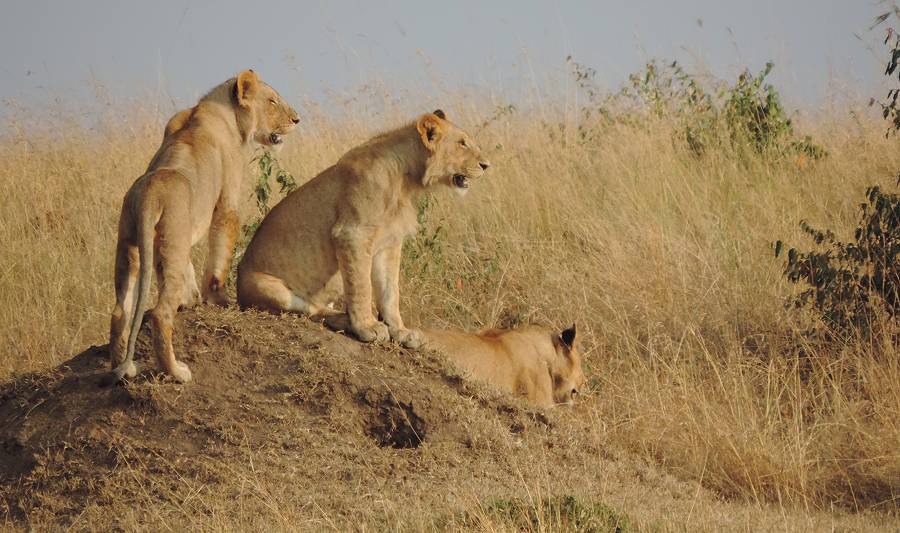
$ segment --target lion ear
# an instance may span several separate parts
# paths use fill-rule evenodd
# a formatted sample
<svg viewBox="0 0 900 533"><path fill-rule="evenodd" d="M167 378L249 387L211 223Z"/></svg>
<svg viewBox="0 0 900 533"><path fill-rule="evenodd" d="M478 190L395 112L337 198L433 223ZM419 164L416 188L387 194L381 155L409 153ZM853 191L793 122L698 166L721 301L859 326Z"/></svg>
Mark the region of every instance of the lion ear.
<svg viewBox="0 0 900 533"><path fill-rule="evenodd" d="M565 330L560 333L559 338L563 345L570 349L574 347L577 332L576 331L576 326L574 323L571 327Z"/></svg>
<svg viewBox="0 0 900 533"><path fill-rule="evenodd" d="M247 100L256 90L259 83L259 79L256 73L252 69L244 70L238 75L235 88L235 94L239 105L247 107L248 103Z"/></svg>
<svg viewBox="0 0 900 533"><path fill-rule="evenodd" d="M445 126L437 115L433 113L429 113L421 116L418 120L416 126L423 143L430 151L434 151L438 141L443 134Z"/></svg>
<svg viewBox="0 0 900 533"><path fill-rule="evenodd" d="M432 113L435 115L440 118L444 120L446 120L446 115L443 110L439 109L437 109Z"/></svg>

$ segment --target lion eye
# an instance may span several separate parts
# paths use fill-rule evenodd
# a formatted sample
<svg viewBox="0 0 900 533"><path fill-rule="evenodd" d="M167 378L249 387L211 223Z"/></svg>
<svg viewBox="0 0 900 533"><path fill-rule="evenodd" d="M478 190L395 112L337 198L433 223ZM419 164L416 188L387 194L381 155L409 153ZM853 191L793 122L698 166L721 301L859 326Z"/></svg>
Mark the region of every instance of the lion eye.
<svg viewBox="0 0 900 533"><path fill-rule="evenodd" d="M577 389L572 389L571 394L572 397L575 397L578 393Z"/></svg>
<svg viewBox="0 0 900 533"><path fill-rule="evenodd" d="M275 99L270 99L269 102L273 105L277 105L277 100Z"/></svg>
<svg viewBox="0 0 900 533"><path fill-rule="evenodd" d="M459 144L464 147L469 147L464 139L459 141Z"/></svg>

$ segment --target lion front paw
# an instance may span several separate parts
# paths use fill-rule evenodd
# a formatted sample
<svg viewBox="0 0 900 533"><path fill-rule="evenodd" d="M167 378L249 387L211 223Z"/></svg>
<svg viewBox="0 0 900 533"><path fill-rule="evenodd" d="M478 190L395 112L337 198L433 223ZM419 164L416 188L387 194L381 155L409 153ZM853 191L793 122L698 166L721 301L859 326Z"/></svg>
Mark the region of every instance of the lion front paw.
<svg viewBox="0 0 900 533"><path fill-rule="evenodd" d="M349 317L346 313L336 313L323 316L325 325L332 330L346 332L360 341L368 343L373 342L385 342L391 337L388 328L384 323L373 320L371 324L360 326L353 325Z"/></svg>
<svg viewBox="0 0 900 533"><path fill-rule="evenodd" d="M326 314L322 317L326 326L333 331L350 331L350 323L349 316L345 313L335 312L337 313L330 313Z"/></svg>
<svg viewBox="0 0 900 533"><path fill-rule="evenodd" d="M390 339L390 335L388 327L382 322L377 321L370 325L358 327L351 326L350 331L359 341L368 343L373 342L382 343Z"/></svg>
<svg viewBox="0 0 900 533"><path fill-rule="evenodd" d="M414 349L418 349L424 342L424 335L421 330L416 329L396 328L390 328L390 338L405 348Z"/></svg>
<svg viewBox="0 0 900 533"><path fill-rule="evenodd" d="M193 377L191 371L187 365L180 361L176 361L174 366L171 370L171 375L177 382L182 383L188 383L192 381Z"/></svg>

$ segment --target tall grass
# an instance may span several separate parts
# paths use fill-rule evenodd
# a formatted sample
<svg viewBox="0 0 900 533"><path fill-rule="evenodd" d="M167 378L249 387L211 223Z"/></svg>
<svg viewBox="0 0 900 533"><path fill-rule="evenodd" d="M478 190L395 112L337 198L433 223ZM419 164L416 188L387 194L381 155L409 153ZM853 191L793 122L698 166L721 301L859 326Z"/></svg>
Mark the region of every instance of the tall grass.
<svg viewBox="0 0 900 533"><path fill-rule="evenodd" d="M799 220L849 233L865 187L875 183L891 189L900 160L897 140L885 138L879 120L848 115L825 117L805 128L830 154L825 159L798 164L791 158L769 158L746 150L737 158L725 144L699 155L679 141L679 121L649 116L639 124L611 123L596 129L588 139L578 133L586 119L553 102L513 112L499 112L461 97L443 107L453 121L475 132L494 165L463 200L442 191L429 200L420 234L407 247L403 269L402 311L411 324L475 329L536 321L560 325L578 322L592 387L583 405L604 441L614 441L730 497L824 508L835 503L849 508L896 507L900 490L900 359L893 343L828 345L802 336L808 317L784 307L793 288L782 279L780 262L771 253L774 240L803 243ZM0 243L0 378L57 364L90 344L105 344L112 294L112 252L121 197L157 147L166 117L146 109L128 110L91 128L61 116L51 131L36 123L14 129L0 141ZM279 161L302 184L356 143L413 117L396 109L373 115L353 102L338 120L315 108L305 110L303 128L288 140ZM245 220L256 210L248 186Z"/></svg>

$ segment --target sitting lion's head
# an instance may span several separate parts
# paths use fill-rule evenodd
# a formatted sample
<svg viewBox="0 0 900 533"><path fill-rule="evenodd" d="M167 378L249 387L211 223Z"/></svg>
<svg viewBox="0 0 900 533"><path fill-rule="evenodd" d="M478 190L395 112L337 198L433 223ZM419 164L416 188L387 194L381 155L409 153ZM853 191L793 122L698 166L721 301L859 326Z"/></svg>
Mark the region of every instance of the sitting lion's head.
<svg viewBox="0 0 900 533"><path fill-rule="evenodd" d="M282 137L293 129L299 121L299 116L295 110L282 99L278 92L267 84L261 81L255 72L251 70L245 70L239 74L235 80L233 95L236 103L235 112L239 123L243 132L252 132L253 138L259 144L269 146L281 144L283 141Z"/></svg>
<svg viewBox="0 0 900 533"><path fill-rule="evenodd" d="M473 139L464 131L447 120L444 112L439 109L421 116L417 121L416 125L424 145L430 153L423 178L423 184L427 186L442 183L464 195L473 180L480 177L490 165Z"/></svg>
<svg viewBox="0 0 900 533"><path fill-rule="evenodd" d="M553 382L553 399L555 404L562 404L573 405L576 397L584 385L586 380L582 368L580 355L576 345L576 328L574 323L571 328L564 330L553 340L557 353L556 364L550 369Z"/></svg>

